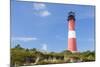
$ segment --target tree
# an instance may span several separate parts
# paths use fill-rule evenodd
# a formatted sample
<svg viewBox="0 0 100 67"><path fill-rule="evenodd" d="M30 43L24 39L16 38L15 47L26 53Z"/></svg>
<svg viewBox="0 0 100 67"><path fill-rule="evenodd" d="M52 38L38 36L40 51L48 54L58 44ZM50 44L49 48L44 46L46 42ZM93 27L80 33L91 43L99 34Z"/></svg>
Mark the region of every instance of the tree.
<svg viewBox="0 0 100 67"><path fill-rule="evenodd" d="M33 49L29 49L32 51L37 51L36 48L31 48Z"/></svg>
<svg viewBox="0 0 100 67"><path fill-rule="evenodd" d="M18 44L14 47L17 49L24 49L19 45L21 44Z"/></svg>
<svg viewBox="0 0 100 67"><path fill-rule="evenodd" d="M81 52L81 54L80 58L84 61L86 62L87 61L94 61L95 59L95 52L93 51L84 51L86 52Z"/></svg>

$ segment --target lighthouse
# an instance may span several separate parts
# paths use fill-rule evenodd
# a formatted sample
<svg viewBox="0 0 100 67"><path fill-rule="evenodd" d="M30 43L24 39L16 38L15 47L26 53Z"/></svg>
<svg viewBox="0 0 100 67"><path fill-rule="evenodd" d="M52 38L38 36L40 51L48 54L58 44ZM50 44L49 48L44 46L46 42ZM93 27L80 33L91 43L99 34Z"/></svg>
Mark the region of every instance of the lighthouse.
<svg viewBox="0 0 100 67"><path fill-rule="evenodd" d="M75 13L71 11L71 12L68 13L68 20L67 18L68 24L68 50L72 52L76 52L77 50L76 42L76 38L75 25Z"/></svg>

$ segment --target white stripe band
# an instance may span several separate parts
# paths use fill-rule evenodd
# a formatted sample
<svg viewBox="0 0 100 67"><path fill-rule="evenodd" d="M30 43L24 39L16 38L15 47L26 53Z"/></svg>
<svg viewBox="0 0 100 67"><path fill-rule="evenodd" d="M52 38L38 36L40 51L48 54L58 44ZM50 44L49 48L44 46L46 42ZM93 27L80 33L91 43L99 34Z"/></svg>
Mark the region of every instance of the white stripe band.
<svg viewBox="0 0 100 67"><path fill-rule="evenodd" d="M76 34L75 31L68 31L68 38L76 38Z"/></svg>

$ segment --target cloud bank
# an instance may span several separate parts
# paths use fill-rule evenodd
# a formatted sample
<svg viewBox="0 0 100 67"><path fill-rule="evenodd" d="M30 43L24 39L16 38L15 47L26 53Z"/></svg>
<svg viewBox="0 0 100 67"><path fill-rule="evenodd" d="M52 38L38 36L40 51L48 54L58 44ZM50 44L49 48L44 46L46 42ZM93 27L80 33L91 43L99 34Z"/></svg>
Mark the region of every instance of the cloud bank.
<svg viewBox="0 0 100 67"><path fill-rule="evenodd" d="M34 14L42 17L46 17L50 15L52 14L47 10L47 6L45 4L41 3L33 3L34 13Z"/></svg>
<svg viewBox="0 0 100 67"><path fill-rule="evenodd" d="M24 42L29 41L34 41L38 39L35 37L12 37L12 40L15 41L26 41Z"/></svg>

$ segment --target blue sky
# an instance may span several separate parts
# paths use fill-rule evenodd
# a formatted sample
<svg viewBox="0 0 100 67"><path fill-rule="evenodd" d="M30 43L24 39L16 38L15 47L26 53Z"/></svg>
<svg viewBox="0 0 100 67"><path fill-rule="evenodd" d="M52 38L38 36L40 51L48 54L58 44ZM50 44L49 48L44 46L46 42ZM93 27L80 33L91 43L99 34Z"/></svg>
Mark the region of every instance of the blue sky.
<svg viewBox="0 0 100 67"><path fill-rule="evenodd" d="M17 2L12 0L11 3L11 47L13 47L17 44L19 44L23 47L26 48L31 48L44 49L49 51L53 51L57 52L62 51L67 49L68 27L67 15L69 11L71 11L75 12L75 14L76 22L75 20L76 26L76 31L77 43L77 47L78 51L95 50L95 37L94 39L95 31L95 11L94 13L95 8L94 6L78 5L67 4L63 4L45 3L27 2L21 2L17 1Z"/></svg>

